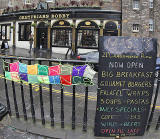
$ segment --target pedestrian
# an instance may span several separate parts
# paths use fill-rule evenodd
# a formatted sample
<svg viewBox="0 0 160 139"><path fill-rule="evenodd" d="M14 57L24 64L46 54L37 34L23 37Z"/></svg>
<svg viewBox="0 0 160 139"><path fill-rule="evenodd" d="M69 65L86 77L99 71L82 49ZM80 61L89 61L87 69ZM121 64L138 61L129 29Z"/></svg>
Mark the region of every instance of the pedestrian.
<svg viewBox="0 0 160 139"><path fill-rule="evenodd" d="M9 49L9 46L7 40L5 43L5 49Z"/></svg>
<svg viewBox="0 0 160 139"><path fill-rule="evenodd" d="M30 48L29 52L31 52L32 47L33 43L33 35L31 34L30 33L29 38Z"/></svg>
<svg viewBox="0 0 160 139"><path fill-rule="evenodd" d="M5 49L5 44L4 40L2 40L1 49Z"/></svg>

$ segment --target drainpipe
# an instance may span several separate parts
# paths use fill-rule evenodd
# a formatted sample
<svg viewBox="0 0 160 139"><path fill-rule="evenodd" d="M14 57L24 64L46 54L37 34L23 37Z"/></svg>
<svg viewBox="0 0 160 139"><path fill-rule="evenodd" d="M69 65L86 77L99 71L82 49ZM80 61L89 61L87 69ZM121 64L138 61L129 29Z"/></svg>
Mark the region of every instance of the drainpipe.
<svg viewBox="0 0 160 139"><path fill-rule="evenodd" d="M37 45L36 41L37 37L37 21L34 21L35 26L34 27L34 51L36 49L36 45Z"/></svg>
<svg viewBox="0 0 160 139"><path fill-rule="evenodd" d="M52 50L51 47L51 42L50 44L51 40L51 33L50 35L51 31L51 20L48 20L48 50Z"/></svg>
<svg viewBox="0 0 160 139"><path fill-rule="evenodd" d="M73 56L76 55L76 47L75 43L76 39L76 20L73 20L72 33L72 48Z"/></svg>
<svg viewBox="0 0 160 139"><path fill-rule="evenodd" d="M13 48L17 47L16 46L16 21L13 21Z"/></svg>
<svg viewBox="0 0 160 139"><path fill-rule="evenodd" d="M100 36L103 36L103 21L100 21Z"/></svg>

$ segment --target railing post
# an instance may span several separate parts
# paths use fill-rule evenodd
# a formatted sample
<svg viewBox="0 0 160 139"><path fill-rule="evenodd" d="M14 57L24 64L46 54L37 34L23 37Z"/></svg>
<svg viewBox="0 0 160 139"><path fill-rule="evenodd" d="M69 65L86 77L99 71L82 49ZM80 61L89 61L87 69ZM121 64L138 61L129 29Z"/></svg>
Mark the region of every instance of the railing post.
<svg viewBox="0 0 160 139"><path fill-rule="evenodd" d="M73 85L73 91L72 104L72 129L75 129L75 85Z"/></svg>
<svg viewBox="0 0 160 139"><path fill-rule="evenodd" d="M64 128L64 97L63 94L64 96L63 92L64 94L63 90L63 86L61 84L61 128Z"/></svg>
<svg viewBox="0 0 160 139"><path fill-rule="evenodd" d="M152 121L154 112L156 105L156 103L158 95L159 88L160 82L158 78L156 91L153 104L150 116L148 122L148 124L146 130L148 131L150 127L150 125Z"/></svg>
<svg viewBox="0 0 160 139"><path fill-rule="evenodd" d="M39 88L40 101L41 115L42 125L45 125L44 110L43 103L42 88L42 85L40 83Z"/></svg>
<svg viewBox="0 0 160 139"><path fill-rule="evenodd" d="M41 115L42 125L46 125L45 124L44 112L43 101L42 90L42 86L43 85L39 84L39 89L40 103ZM41 62L40 59L38 63L41 65Z"/></svg>
<svg viewBox="0 0 160 139"><path fill-rule="evenodd" d="M4 78L4 84L5 84L5 95L6 95L6 101L7 101L7 110L8 110L10 116L13 114L11 113L10 100L9 100L9 95L8 95L8 86L7 86L7 82L6 79ZM5 67L3 67L3 74L5 78ZM4 62L4 59L3 59L3 62ZM3 64L4 64L4 63ZM3 65L4 66L4 65ZM9 66L9 65L8 66Z"/></svg>
<svg viewBox="0 0 160 139"><path fill-rule="evenodd" d="M87 129L87 116L88 102L88 86L86 86L85 97L85 102L84 111L83 124L83 131L85 131L86 133Z"/></svg>
<svg viewBox="0 0 160 139"><path fill-rule="evenodd" d="M54 115L53 104L52 91L52 85L50 83L49 87L50 93L50 112L51 124L52 128L54 125ZM49 66L52 66L51 62L49 62Z"/></svg>
<svg viewBox="0 0 160 139"><path fill-rule="evenodd" d="M31 107L31 111L33 123L37 122L36 121L35 114L34 104L33 97L32 88L32 84L29 84L30 93L30 97ZM28 64L31 65L31 60L28 60Z"/></svg>
<svg viewBox="0 0 160 139"><path fill-rule="evenodd" d="M19 118L19 114L17 102L16 95L15 86L14 81L12 81L12 85L13 95L14 103L16 115L16 118ZM11 64L13 61L13 59L11 59Z"/></svg>
<svg viewBox="0 0 160 139"><path fill-rule="evenodd" d="M24 94L23 82L21 81L20 80L21 93L22 102L23 108L24 120L28 121L27 120L27 115L25 103ZM21 62L21 60L18 61Z"/></svg>

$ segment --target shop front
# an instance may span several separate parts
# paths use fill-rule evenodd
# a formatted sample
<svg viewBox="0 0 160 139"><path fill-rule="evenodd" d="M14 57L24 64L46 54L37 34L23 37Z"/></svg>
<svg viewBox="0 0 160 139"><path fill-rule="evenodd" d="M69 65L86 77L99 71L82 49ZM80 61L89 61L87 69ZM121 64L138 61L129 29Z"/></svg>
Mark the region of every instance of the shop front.
<svg viewBox="0 0 160 139"><path fill-rule="evenodd" d="M53 10L40 10L42 11L36 10L32 10L28 12L21 12L11 13L5 14L0 16L0 42L4 40L8 41L10 46L12 46L29 49L29 35L33 33L34 39L34 49L41 49L55 51L62 48L67 50L69 48L76 54L78 50L89 49L98 49L99 45L99 36L117 36L121 35L121 12L111 11L107 11L99 9L73 9L67 10L69 9Z"/></svg>

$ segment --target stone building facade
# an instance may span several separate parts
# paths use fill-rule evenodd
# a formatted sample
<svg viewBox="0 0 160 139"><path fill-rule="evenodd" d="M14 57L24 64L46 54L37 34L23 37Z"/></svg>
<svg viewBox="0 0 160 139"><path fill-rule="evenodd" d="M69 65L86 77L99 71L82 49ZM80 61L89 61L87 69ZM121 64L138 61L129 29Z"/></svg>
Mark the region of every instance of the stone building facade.
<svg viewBox="0 0 160 139"><path fill-rule="evenodd" d="M48 10L49 10L54 13L55 11L59 13L60 11L65 12L72 11L71 13L72 17L68 19L67 19L71 26L75 25L75 29L77 27L79 23L85 19L89 19L90 20L95 21L99 28L100 36L104 35L108 35L108 33L104 33L105 26L107 22L112 21L116 24L116 29L117 27L118 32L116 35L124 36L147 37L154 37L158 39L158 43L160 43L160 16L159 12L160 6L160 1L158 0L95 0L87 0L89 1L81 0L27 0L9 0L8 3L8 7L6 7L6 4L3 4L5 9L3 14L0 18L4 17L4 15L7 15L15 13L18 14L18 10L20 12L26 12L26 15L31 9L33 12L33 9L37 10L37 4L41 3L46 2L48 6ZM53 24L55 21L51 19L44 19L46 20L39 19L42 21ZM35 20L31 20L32 24L35 23L39 23L39 22L36 18ZM90 12L86 16L82 14L86 12L88 11ZM4 0L0 0L0 3L4 3ZM94 11L95 8L96 16L93 15ZM4 24L6 22L0 22L0 24ZM62 19L64 18L58 18L57 16L57 20ZM34 28L32 27L32 31L34 32ZM118 17L114 17L115 14ZM21 21L16 21L19 22L23 22ZM115 35L114 33L111 35ZM24 20L26 23L27 21ZM18 25L19 23L15 24ZM159 52L158 55L160 56ZM44 13L44 11L41 12ZM64 20L66 20L65 17ZM12 22L11 25L13 25ZM160 50L157 51L160 52ZM90 14L91 11L91 16ZM99 18L98 16L99 13ZM111 24L110 27L112 26Z"/></svg>
<svg viewBox="0 0 160 139"><path fill-rule="evenodd" d="M134 7L133 2L135 0L122 0L122 36L127 36L146 37L153 37L158 39L158 43L160 44L160 13L159 15L160 1L158 0L139 0L139 7L137 8ZM139 26L139 30L136 31L136 29L134 32L133 27L134 25L138 25ZM160 56L160 49L158 46L158 56Z"/></svg>

